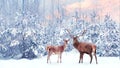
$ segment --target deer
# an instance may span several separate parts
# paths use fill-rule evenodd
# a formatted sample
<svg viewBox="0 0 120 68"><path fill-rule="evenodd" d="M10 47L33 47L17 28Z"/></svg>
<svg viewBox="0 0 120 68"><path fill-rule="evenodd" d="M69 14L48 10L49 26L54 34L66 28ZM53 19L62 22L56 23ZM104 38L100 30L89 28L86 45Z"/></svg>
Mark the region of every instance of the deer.
<svg viewBox="0 0 120 68"><path fill-rule="evenodd" d="M64 44L62 45L56 46L52 45L48 45L46 46L46 50L48 53L47 59L47 63L50 62L51 64L50 57L52 54L58 55L58 58L57 63L60 63L58 62L62 63L62 59L61 61L62 58L62 54L64 51L68 43L69 39L68 40L64 40Z"/></svg>
<svg viewBox="0 0 120 68"><path fill-rule="evenodd" d="M83 31L82 35L77 36L73 36L70 32L70 30L66 29L70 36L73 40L73 47L77 49L77 50L80 54L79 61L79 63L83 63L83 56L84 54L88 54L90 57L90 65L92 62L92 58L93 60L92 52L94 54L96 62L96 64L98 64L97 60L96 51L96 45L92 43L84 42L79 42L78 39L79 37L84 35L86 32L86 30Z"/></svg>

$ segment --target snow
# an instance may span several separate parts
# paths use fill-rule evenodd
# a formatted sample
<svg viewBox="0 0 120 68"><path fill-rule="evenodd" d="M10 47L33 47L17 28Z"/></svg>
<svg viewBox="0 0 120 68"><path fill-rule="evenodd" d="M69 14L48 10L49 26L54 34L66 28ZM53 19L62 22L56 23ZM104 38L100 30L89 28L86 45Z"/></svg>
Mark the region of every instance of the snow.
<svg viewBox="0 0 120 68"><path fill-rule="evenodd" d="M69 52L64 52L62 58L62 63L57 63L57 55L52 55L51 58L51 63L46 63L47 56L41 57L37 59L31 60L24 59L18 60L12 60L14 59L8 60L0 60L0 68L42 68L40 67L47 68L103 68L108 67L106 68L111 68L115 67L113 68L118 68L120 63L120 61L119 57L98 57L98 64L95 63L95 59L93 57L93 61L92 64L89 63L90 59L88 55L84 55L84 62L79 64L78 62L79 56L79 54L77 53L71 52L67 53Z"/></svg>
<svg viewBox="0 0 120 68"><path fill-rule="evenodd" d="M15 46L19 44L19 41L17 40L13 40L10 45L11 46Z"/></svg>
<svg viewBox="0 0 120 68"><path fill-rule="evenodd" d="M13 28L11 32L12 35L13 33L14 37L17 33L18 32L16 28Z"/></svg>

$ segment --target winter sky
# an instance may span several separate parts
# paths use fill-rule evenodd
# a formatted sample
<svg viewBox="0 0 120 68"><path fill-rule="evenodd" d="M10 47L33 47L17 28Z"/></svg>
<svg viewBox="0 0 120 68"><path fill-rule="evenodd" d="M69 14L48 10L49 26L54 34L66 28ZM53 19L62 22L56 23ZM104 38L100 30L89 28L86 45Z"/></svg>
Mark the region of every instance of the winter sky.
<svg viewBox="0 0 120 68"><path fill-rule="evenodd" d="M120 21L120 0L113 0L115 1L111 0L83 0L79 1L76 1L66 5L65 8L68 13L70 13L77 9L81 9L79 10L86 12L87 11L88 12L92 10L96 10L101 17L102 17L106 14L109 14L112 18L113 19L117 21Z"/></svg>
<svg viewBox="0 0 120 68"><path fill-rule="evenodd" d="M119 9L120 5L120 0L113 0L115 1L112 0L45 0L46 7L44 8L48 9L46 12L46 13L49 12L50 8L51 10L52 1L54 2L54 8L58 8L57 7L59 3L61 7L65 9L62 10L64 10L66 15L68 15L72 13L73 11L73 14L76 10L84 14L87 14L87 17L89 13L90 15L90 12L95 11L96 11L99 16L100 16L101 20L105 18L103 17L108 14L109 16L110 14L110 16L114 21L119 22L120 22L120 7ZM60 15L59 12L56 11L58 10L54 10L55 17L56 16L60 17L58 16ZM48 16L45 16L50 19L51 18L48 14ZM42 5L41 7L43 7Z"/></svg>

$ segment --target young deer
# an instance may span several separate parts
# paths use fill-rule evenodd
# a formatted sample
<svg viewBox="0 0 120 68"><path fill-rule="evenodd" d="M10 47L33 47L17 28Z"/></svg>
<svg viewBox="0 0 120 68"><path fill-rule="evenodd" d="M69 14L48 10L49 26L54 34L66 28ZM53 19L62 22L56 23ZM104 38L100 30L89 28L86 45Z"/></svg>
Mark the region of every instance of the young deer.
<svg viewBox="0 0 120 68"><path fill-rule="evenodd" d="M46 49L48 53L47 60L47 64L50 60L50 56L53 54L57 54L58 56L58 58L57 63L61 62L59 63L63 62L61 60L63 51L64 51L66 47L69 40L64 40L64 44L59 46L55 46L51 45L46 46Z"/></svg>
<svg viewBox="0 0 120 68"><path fill-rule="evenodd" d="M89 55L91 59L90 60L90 65L92 62L92 57L93 59L92 52L94 55L96 60L96 64L99 62L97 62L96 49L96 45L91 43L83 42L79 42L78 40L79 36L83 36L86 31L85 29L83 33L81 34L83 35L75 36L71 35L69 30L67 30L70 35L70 36L73 40L73 46L78 50L80 54L79 63L83 63L83 57L84 53L88 54Z"/></svg>

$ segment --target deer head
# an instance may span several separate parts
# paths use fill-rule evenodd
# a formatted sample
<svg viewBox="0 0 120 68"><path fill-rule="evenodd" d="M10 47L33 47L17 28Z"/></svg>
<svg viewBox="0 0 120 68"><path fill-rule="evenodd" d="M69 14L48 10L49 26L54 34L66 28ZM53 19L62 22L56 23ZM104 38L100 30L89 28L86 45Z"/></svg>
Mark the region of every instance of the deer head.
<svg viewBox="0 0 120 68"><path fill-rule="evenodd" d="M79 37L84 35L86 32L86 31L85 29L81 35L79 35L75 36L70 33L70 30L66 29L70 36L73 40L73 43L78 43L79 42L78 39Z"/></svg>
<svg viewBox="0 0 120 68"><path fill-rule="evenodd" d="M66 43L68 43L68 42L70 39L67 40L65 39L62 40Z"/></svg>

